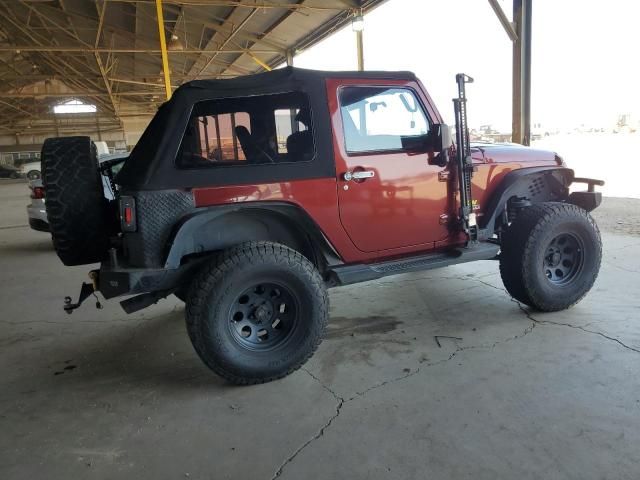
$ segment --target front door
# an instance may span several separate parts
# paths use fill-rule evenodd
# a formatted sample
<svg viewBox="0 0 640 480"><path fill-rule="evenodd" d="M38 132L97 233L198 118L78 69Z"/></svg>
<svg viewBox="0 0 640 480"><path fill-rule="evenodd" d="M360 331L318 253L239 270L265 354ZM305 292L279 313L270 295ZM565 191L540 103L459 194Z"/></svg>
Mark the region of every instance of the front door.
<svg viewBox="0 0 640 480"><path fill-rule="evenodd" d="M333 115L335 139L336 169L338 177L338 194L341 223L356 247L365 253L409 247L428 250L447 237L446 216L448 206L447 183L442 167L428 164L428 154L415 154L403 149L402 138L426 134L431 124L416 89L409 85L391 86L368 85L347 85L332 90L337 97L337 108Z"/></svg>

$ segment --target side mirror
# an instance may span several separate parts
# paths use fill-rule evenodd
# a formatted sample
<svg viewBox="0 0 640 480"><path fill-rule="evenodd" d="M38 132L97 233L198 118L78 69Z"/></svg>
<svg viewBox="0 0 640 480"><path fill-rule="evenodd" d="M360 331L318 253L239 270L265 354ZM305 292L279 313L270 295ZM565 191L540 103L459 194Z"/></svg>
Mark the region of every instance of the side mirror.
<svg viewBox="0 0 640 480"><path fill-rule="evenodd" d="M433 124L430 129L428 134L429 138L429 147L433 152L438 153L448 149L452 146L452 141L450 129L447 124Z"/></svg>
<svg viewBox="0 0 640 480"><path fill-rule="evenodd" d="M442 167L446 166L449 160L449 150L452 144L451 132L449 126L446 124L433 124L428 134L429 138L429 150L435 154L431 163Z"/></svg>

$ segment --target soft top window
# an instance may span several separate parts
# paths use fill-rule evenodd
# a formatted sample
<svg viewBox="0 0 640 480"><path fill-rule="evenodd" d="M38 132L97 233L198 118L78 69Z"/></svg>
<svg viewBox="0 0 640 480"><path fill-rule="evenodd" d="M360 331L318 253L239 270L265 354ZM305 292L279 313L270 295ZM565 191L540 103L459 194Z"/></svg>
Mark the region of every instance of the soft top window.
<svg viewBox="0 0 640 480"><path fill-rule="evenodd" d="M311 113L307 96L299 92L292 92L279 94L262 95L202 101L195 104L184 134L176 161L179 168L193 168L235 166L257 164L273 164L306 161L313 159L314 148L311 124Z"/></svg>
<svg viewBox="0 0 640 480"><path fill-rule="evenodd" d="M393 151L402 150L402 138L420 136L426 134L429 128L429 121L420 103L412 90L407 88L385 87L358 87L343 87L340 92L340 106L346 151L352 153L379 151Z"/></svg>

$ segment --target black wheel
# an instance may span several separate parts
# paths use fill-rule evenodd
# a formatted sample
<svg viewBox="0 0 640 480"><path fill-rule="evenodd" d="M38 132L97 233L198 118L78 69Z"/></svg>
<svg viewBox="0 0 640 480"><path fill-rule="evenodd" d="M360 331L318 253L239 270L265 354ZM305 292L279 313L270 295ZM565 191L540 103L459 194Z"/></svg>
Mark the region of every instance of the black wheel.
<svg viewBox="0 0 640 480"><path fill-rule="evenodd" d="M20 174L17 172L12 172L9 177L12 179L16 179L20 178Z"/></svg>
<svg viewBox="0 0 640 480"><path fill-rule="evenodd" d="M97 262L104 258L108 248L108 218L107 201L104 196L101 178L98 166L96 147L88 137L47 138L44 143L41 156L43 180L46 200L46 210L51 230L54 246L59 257L66 266L79 265Z"/></svg>
<svg viewBox="0 0 640 480"><path fill-rule="evenodd" d="M568 308L581 300L592 287L597 277L601 263L602 247L599 230L591 216L585 210L571 204L549 202L533 205L522 210L503 236L500 257L500 270L503 282L507 290L516 300L542 311L556 311Z"/></svg>
<svg viewBox="0 0 640 480"><path fill-rule="evenodd" d="M41 178L41 174L39 171L35 170L31 170L26 175L29 180L36 180Z"/></svg>
<svg viewBox="0 0 640 480"><path fill-rule="evenodd" d="M306 362L321 342L328 318L329 301L325 286L319 273L311 263L299 253L283 245L266 242L250 242L230 249L220 254L198 275L189 289L186 313L187 329L196 352L209 368L232 383L245 385L268 382L288 375Z"/></svg>

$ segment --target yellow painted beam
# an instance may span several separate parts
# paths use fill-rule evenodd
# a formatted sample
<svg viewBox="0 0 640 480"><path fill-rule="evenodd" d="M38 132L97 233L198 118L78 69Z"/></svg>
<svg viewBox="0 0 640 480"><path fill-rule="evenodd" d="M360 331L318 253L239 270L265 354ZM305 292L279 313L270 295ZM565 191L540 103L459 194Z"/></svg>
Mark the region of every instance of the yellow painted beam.
<svg viewBox="0 0 640 480"><path fill-rule="evenodd" d="M171 87L168 57L166 45L166 35L164 27L163 11L162 6L162 0L156 0L157 18L160 42L162 60L165 88L167 101L171 98L172 91Z"/></svg>
<svg viewBox="0 0 640 480"><path fill-rule="evenodd" d="M267 64L261 60L250 51L247 50L248 55L259 65L265 69L265 70L270 71L273 69Z"/></svg>

